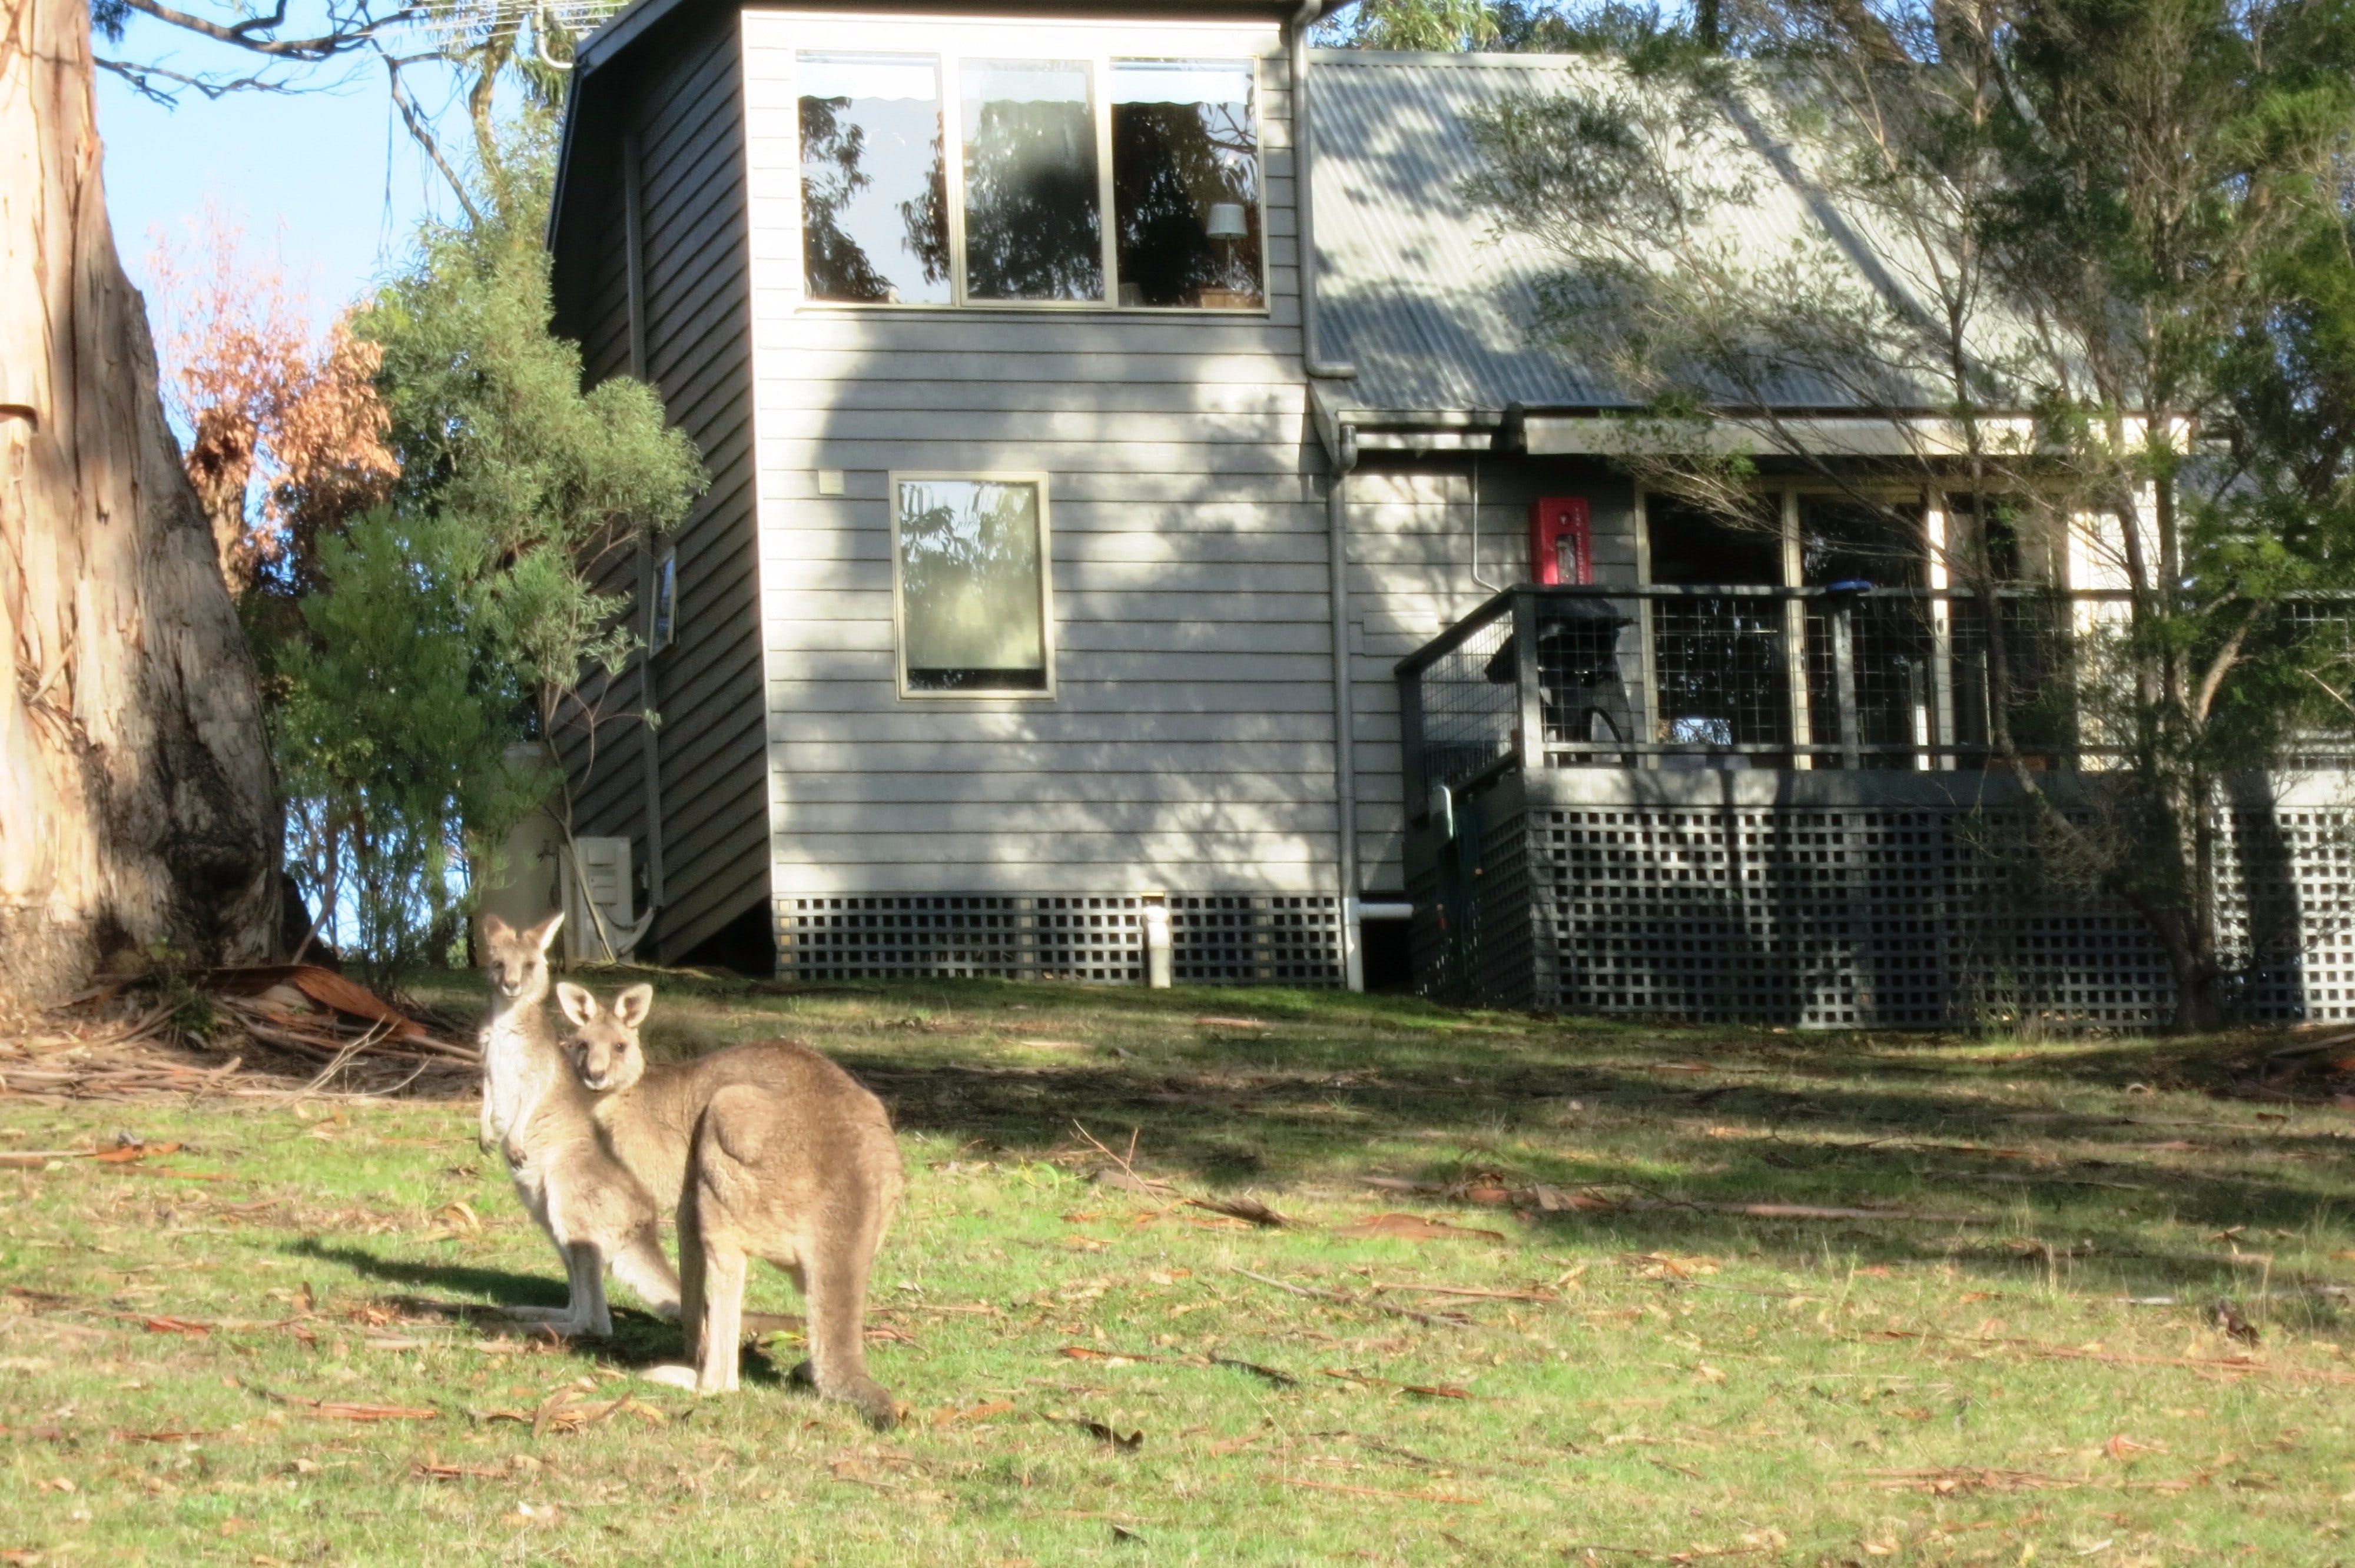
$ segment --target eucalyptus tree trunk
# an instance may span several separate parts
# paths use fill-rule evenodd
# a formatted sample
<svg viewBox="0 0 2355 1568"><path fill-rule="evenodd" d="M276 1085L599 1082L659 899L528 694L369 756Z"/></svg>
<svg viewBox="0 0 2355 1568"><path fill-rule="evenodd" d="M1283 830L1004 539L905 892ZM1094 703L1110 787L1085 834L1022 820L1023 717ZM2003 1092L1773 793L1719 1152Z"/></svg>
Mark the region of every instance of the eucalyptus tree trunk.
<svg viewBox="0 0 2355 1568"><path fill-rule="evenodd" d="M49 1001L76 989L115 949L165 948L195 963L266 957L275 939L280 824L255 669L218 565L212 536L165 420L144 303L121 268L104 207L88 13L83 0L0 0L0 1011Z"/></svg>

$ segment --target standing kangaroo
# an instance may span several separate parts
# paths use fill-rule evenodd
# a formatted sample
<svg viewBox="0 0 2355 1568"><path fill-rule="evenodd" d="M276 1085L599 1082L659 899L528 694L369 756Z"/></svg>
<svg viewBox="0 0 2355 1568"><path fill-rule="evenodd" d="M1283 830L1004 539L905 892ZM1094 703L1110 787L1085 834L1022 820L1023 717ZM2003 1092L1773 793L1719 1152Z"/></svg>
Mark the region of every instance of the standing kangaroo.
<svg viewBox="0 0 2355 1568"><path fill-rule="evenodd" d="M902 1166L888 1114L878 1099L826 1057L799 1044L776 1040L740 1045L681 1064L649 1068L637 1034L654 999L652 986L631 986L606 1010L581 986L559 984L558 1002L576 1032L563 1043L581 1084L596 1095L595 1115L615 1156L658 1194L677 1194L684 1318L698 1389L707 1393L736 1390L747 1257L762 1257L785 1271L806 1298L810 1360L794 1370L826 1397L852 1404L879 1430L895 1425L897 1405L866 1372L863 1320L870 1267L902 1191Z"/></svg>
<svg viewBox="0 0 2355 1568"><path fill-rule="evenodd" d="M570 1069L545 1012L550 978L545 954L564 917L560 912L519 933L495 915L484 919L491 1006L480 1036L485 1069L481 1125L484 1144L502 1150L524 1206L554 1244L567 1268L570 1294L565 1308L508 1308L514 1318L546 1322L559 1334L610 1336L613 1327L602 1278L608 1266L658 1314L676 1319L679 1310L679 1281L658 1245L658 1206L646 1188L604 1150L593 1116L591 1098Z"/></svg>

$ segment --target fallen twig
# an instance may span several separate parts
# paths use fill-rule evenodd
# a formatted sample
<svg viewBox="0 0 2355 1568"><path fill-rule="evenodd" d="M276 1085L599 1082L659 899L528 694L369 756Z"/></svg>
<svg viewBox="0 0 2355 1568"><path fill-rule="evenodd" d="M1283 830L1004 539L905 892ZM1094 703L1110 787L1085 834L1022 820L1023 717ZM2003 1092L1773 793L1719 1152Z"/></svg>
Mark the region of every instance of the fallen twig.
<svg viewBox="0 0 2355 1568"><path fill-rule="evenodd" d="M1214 1199L1188 1198L1182 1201L1187 1205L1242 1220L1264 1228L1282 1228L1293 1223L1287 1217L1252 1199Z"/></svg>
<svg viewBox="0 0 2355 1568"><path fill-rule="evenodd" d="M1399 1291L1485 1299L1496 1299L1546 1303L1556 1302L1561 1298L1557 1294L1540 1291L1508 1291L1433 1285L1376 1282L1369 1287L1375 1291Z"/></svg>
<svg viewBox="0 0 2355 1568"><path fill-rule="evenodd" d="M1476 1497L1428 1490L1393 1490L1321 1481L1300 1478L1278 1477L1279 1484L1303 1489L1324 1490L1348 1495L1458 1505L1478 1505L1483 1500Z"/></svg>
<svg viewBox="0 0 2355 1568"><path fill-rule="evenodd" d="M1295 1295L1371 1309L1406 1318L1432 1326L1469 1327L1469 1319L1455 1316L1434 1315L1385 1302L1351 1296L1344 1293L1297 1285L1232 1266L1229 1271L1258 1282Z"/></svg>
<svg viewBox="0 0 2355 1568"><path fill-rule="evenodd" d="M1407 1383L1361 1373L1344 1369L1319 1369L1322 1375L1340 1381L1373 1387L1393 1388L1418 1396L1455 1400L1468 1400L1472 1397L1468 1390L1454 1385L1426 1385Z"/></svg>
<svg viewBox="0 0 2355 1568"><path fill-rule="evenodd" d="M1135 1147L1133 1135L1130 1158L1125 1158L1116 1153L1097 1139L1074 1118L1072 1124L1073 1128L1084 1140L1115 1164L1126 1179L1132 1191L1149 1195L1154 1192L1155 1185L1135 1172L1132 1161Z"/></svg>

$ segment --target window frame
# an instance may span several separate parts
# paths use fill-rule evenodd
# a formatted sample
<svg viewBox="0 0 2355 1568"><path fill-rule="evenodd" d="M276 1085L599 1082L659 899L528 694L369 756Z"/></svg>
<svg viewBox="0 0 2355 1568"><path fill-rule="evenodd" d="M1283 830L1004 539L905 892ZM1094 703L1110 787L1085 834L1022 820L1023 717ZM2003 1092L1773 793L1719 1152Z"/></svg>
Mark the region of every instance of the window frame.
<svg viewBox="0 0 2355 1568"><path fill-rule="evenodd" d="M678 642L677 544L668 544L652 556L648 567L645 641L648 657L658 655Z"/></svg>
<svg viewBox="0 0 2355 1568"><path fill-rule="evenodd" d="M1127 44L1116 47L1093 25L967 20L795 16L785 51L792 143L786 175L793 194L795 310L851 312L1066 312L1185 317L1266 318L1273 313L1269 158L1264 111L1269 89L1262 67L1273 44L1231 24L1158 23L1126 30ZM809 296L801 207L800 57L805 52L923 56L937 63L944 155L946 238L951 256L950 299L944 302L873 302L819 300ZM1260 246L1257 270L1262 300L1255 305L1125 305L1119 303L1117 208L1112 126L1112 68L1119 62L1188 61L1246 64L1252 70ZM974 299L966 293L963 67L967 59L1078 61L1089 65L1097 156L1097 192L1103 299L1070 301Z"/></svg>
<svg viewBox="0 0 2355 1568"><path fill-rule="evenodd" d="M1053 594L1050 476L1045 471L893 469L886 473L890 559L892 578L893 653L898 696L904 701L1055 701L1059 694L1058 643ZM1039 536L1039 607L1044 686L1037 689L964 689L939 690L912 688L909 682L907 624L901 546L901 482L929 481L1032 485L1036 496Z"/></svg>

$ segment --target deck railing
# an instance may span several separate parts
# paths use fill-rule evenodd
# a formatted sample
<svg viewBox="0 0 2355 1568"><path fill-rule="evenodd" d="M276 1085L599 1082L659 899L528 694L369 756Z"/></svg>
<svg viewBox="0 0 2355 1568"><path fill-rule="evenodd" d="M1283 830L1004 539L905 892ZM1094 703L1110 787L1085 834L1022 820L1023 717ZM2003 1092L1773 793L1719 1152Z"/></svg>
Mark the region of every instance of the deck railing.
<svg viewBox="0 0 2355 1568"><path fill-rule="evenodd" d="M1653 585L1525 587L1508 588L1399 665L1409 815L1421 813L1437 785L1459 789L1508 767L1983 769L1997 756L1993 715L2004 715L2019 767L2045 769L2082 768L2110 753L2083 699L2103 649L2113 647L2129 615L2131 595L2122 590L1882 588L1859 585L1805 587ZM2350 605L2319 600L2293 607L2292 619L2328 618L2346 626Z"/></svg>

